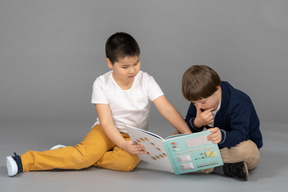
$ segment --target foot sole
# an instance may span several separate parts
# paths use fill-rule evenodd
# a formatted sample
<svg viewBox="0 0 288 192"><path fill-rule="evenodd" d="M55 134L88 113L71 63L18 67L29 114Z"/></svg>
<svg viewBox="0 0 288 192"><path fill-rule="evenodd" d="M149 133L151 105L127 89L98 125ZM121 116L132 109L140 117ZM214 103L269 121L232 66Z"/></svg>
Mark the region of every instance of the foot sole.
<svg viewBox="0 0 288 192"><path fill-rule="evenodd" d="M51 148L50 149L50 150L62 148L67 146L63 145L56 145Z"/></svg>
<svg viewBox="0 0 288 192"><path fill-rule="evenodd" d="M246 178L244 180L248 181L249 175L248 167L246 162L243 162L245 169L246 174Z"/></svg>
<svg viewBox="0 0 288 192"><path fill-rule="evenodd" d="M11 177L16 175L18 172L18 168L17 164L13 158L11 157L13 156L7 156L6 159L6 163L8 175L9 176Z"/></svg>

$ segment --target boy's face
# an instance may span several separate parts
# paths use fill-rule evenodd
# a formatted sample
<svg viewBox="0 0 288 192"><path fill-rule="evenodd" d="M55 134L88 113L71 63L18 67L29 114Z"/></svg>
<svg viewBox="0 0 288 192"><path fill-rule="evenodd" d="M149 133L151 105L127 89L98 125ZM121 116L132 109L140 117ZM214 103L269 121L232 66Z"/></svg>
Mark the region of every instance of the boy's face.
<svg viewBox="0 0 288 192"><path fill-rule="evenodd" d="M134 56L136 57L125 57L112 64L108 58L106 58L106 62L107 62L109 68L113 70L113 77L116 82L120 84L126 84L133 83L134 79L134 78L138 73L140 70L141 65L140 64L139 56Z"/></svg>
<svg viewBox="0 0 288 192"><path fill-rule="evenodd" d="M200 108L205 111L205 110L210 109L212 109L212 111L216 110L221 100L221 87L219 86L216 92L211 95L210 97L195 101L191 101L195 104L194 105Z"/></svg>

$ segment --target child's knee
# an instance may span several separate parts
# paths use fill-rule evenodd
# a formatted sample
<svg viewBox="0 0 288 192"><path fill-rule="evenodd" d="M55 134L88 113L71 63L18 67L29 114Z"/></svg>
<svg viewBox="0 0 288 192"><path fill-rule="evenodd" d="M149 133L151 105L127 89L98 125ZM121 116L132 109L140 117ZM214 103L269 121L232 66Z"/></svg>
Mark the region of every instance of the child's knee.
<svg viewBox="0 0 288 192"><path fill-rule="evenodd" d="M246 153L244 154L245 156L245 160L248 166L249 171L250 170L253 169L257 166L260 159L260 151L254 142L253 142L249 140L248 140Z"/></svg>
<svg viewBox="0 0 288 192"><path fill-rule="evenodd" d="M245 158L254 157L256 154L258 157L259 150L254 142L250 140L246 140L248 141L243 142L242 146L239 149L239 153L243 154L241 155L244 156Z"/></svg>
<svg viewBox="0 0 288 192"><path fill-rule="evenodd" d="M80 152L79 147L78 149L76 145L74 148L75 149L73 153L72 152L73 159L78 166L78 169L86 168L89 167L95 163L96 160L97 162L97 155L88 151L83 150L83 148Z"/></svg>
<svg viewBox="0 0 288 192"><path fill-rule="evenodd" d="M257 165L260 159L260 152L255 143L250 140L246 141L245 141L238 146L240 147L237 147L237 152L236 156L241 157L241 159L247 163L248 167L249 170L255 168Z"/></svg>

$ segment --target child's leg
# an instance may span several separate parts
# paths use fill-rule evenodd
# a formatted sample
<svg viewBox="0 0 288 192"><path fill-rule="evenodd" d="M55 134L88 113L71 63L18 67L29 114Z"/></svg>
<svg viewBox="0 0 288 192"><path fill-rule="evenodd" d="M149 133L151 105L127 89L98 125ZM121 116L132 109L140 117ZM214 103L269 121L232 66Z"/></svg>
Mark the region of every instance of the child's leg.
<svg viewBox="0 0 288 192"><path fill-rule="evenodd" d="M231 149L225 148L220 149L220 151L224 165L226 163L231 163L246 162L248 169L249 170L254 169L257 165L260 159L260 152L256 145L253 141L249 140L242 142L234 147L229 148ZM215 168L212 168L208 169L202 170L202 172L209 173L211 173L214 169Z"/></svg>
<svg viewBox="0 0 288 192"><path fill-rule="evenodd" d="M140 160L137 155L133 155L129 153L117 146L115 146L112 151L109 151L105 153L101 159L94 164L94 166L97 166L102 167L108 169L120 171L131 171L139 164ZM130 138L126 135L122 134L123 136L126 140L130 140Z"/></svg>
<svg viewBox="0 0 288 192"><path fill-rule="evenodd" d="M235 146L236 147L231 147L230 149L226 148L221 149L220 152L224 163L235 163L245 161L247 164L249 170L254 169L257 165L260 159L260 152L256 145L253 141L249 140L242 142Z"/></svg>
<svg viewBox="0 0 288 192"><path fill-rule="evenodd" d="M44 152L29 151L26 153L21 155L22 163L23 167L23 171L41 170L60 169L80 169L88 167L92 165L102 157L104 153L112 149L114 145L106 136L103 131L100 125L96 125L96 126L92 128L81 143L73 147L71 146L53 150L43 151Z"/></svg>

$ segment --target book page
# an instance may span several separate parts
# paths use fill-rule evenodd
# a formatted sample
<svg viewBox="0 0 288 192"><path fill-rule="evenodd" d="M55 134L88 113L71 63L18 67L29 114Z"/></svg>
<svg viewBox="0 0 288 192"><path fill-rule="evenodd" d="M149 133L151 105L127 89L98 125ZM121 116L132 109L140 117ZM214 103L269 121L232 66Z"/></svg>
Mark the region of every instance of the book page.
<svg viewBox="0 0 288 192"><path fill-rule="evenodd" d="M149 154L140 154L138 155L140 159L144 161L154 165L166 171L173 172L173 169L165 149L162 143L164 139L161 137L153 133L144 130L133 128L126 127L127 130L130 137L132 141L141 145L145 146L146 150Z"/></svg>

